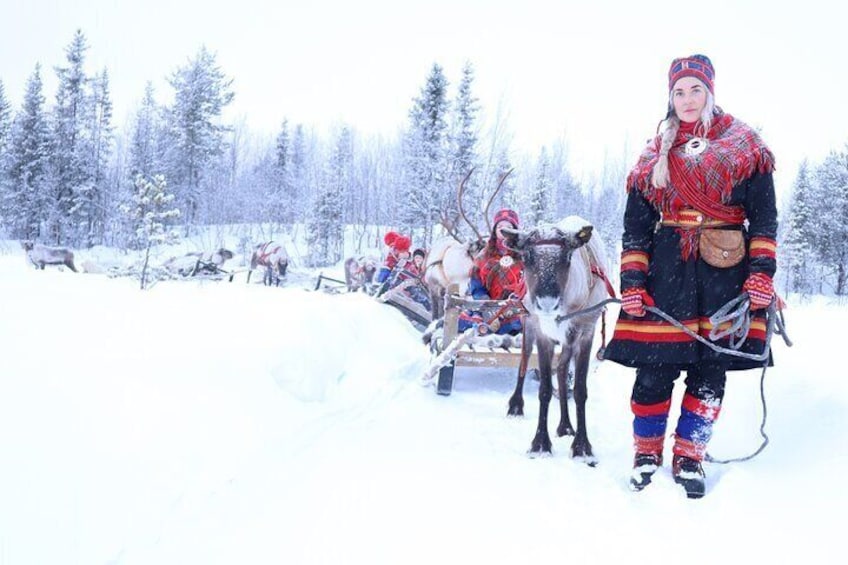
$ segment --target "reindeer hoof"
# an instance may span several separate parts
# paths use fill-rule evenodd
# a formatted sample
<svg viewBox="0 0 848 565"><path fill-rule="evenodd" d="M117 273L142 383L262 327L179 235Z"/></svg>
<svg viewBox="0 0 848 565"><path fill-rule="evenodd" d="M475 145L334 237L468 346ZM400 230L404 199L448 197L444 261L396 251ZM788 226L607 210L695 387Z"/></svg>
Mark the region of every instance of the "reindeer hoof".
<svg viewBox="0 0 848 565"><path fill-rule="evenodd" d="M572 458L583 462L592 467L596 466L598 460L593 456L591 445L586 441L579 441L575 440L572 444L571 449Z"/></svg>
<svg viewBox="0 0 848 565"><path fill-rule="evenodd" d="M540 438L536 437L531 444L531 447L528 451L528 456L533 457L548 456L552 455L552 445L549 438Z"/></svg>
<svg viewBox="0 0 848 565"><path fill-rule="evenodd" d="M539 458L552 457L552 450L543 451L545 450L539 450L537 451L532 448L527 451L527 454L530 458L535 459Z"/></svg>
<svg viewBox="0 0 848 565"><path fill-rule="evenodd" d="M588 466L594 468L598 462L594 456L590 455L588 456L573 457L573 459L584 463Z"/></svg>
<svg viewBox="0 0 848 565"><path fill-rule="evenodd" d="M558 437L571 436L575 436L575 431L571 425L564 424L560 424L557 429L557 433Z"/></svg>
<svg viewBox="0 0 848 565"><path fill-rule="evenodd" d="M523 407L523 401L520 401L511 399L509 403L507 416L524 416Z"/></svg>

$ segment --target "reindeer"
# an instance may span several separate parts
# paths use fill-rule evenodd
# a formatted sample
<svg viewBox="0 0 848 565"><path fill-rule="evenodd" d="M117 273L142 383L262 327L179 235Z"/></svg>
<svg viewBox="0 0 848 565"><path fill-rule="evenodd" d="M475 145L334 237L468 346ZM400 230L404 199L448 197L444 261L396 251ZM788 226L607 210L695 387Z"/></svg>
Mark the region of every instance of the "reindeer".
<svg viewBox="0 0 848 565"><path fill-rule="evenodd" d="M345 280L348 292L354 292L361 289L367 291L371 287L377 268L378 261L373 257L350 257L345 260L344 264Z"/></svg>
<svg viewBox="0 0 848 565"><path fill-rule="evenodd" d="M189 252L182 256L178 257L172 257L163 263L163 266L170 271L175 272L182 276L193 276L201 272L214 274L218 272L226 261L234 257L234 252L222 247L213 252L200 252L202 251Z"/></svg>
<svg viewBox="0 0 848 565"><path fill-rule="evenodd" d="M288 256L286 250L281 244L277 244L272 241L259 244L255 247L251 257L250 268L247 278L248 284L253 270L260 266L265 267L265 272L263 278L263 284L270 285L279 286L282 277L285 276L288 264Z"/></svg>
<svg viewBox="0 0 848 565"><path fill-rule="evenodd" d="M440 223L448 234L448 236L435 241L425 259L425 273L423 279L429 290L432 317L434 321L444 316L444 296L448 287L452 284L458 284L460 294L464 294L470 280L476 257L485 246L487 238L480 233L475 224L469 220L464 210L462 202L466 184L473 172L473 167L459 184L457 196L458 213L451 219L445 211L440 211ZM495 190L489 198L484 210L484 217L488 229L487 233L491 233L489 214L489 208L512 169L501 175ZM476 239L465 241L460 237L457 223L460 217L468 224L476 235Z"/></svg>
<svg viewBox="0 0 848 565"><path fill-rule="evenodd" d="M182 276L193 276L200 272L205 272L214 274L218 272L226 261L234 257L234 252L222 247L213 252L200 252L202 251L189 252L180 257L173 257L168 260L162 265L170 271L176 272Z"/></svg>
<svg viewBox="0 0 848 565"><path fill-rule="evenodd" d="M74 253L65 247L51 247L25 240L21 242L21 246L25 251L28 259L35 267L41 270L45 270L45 265L63 265L69 267L73 272L77 272L74 263Z"/></svg>
<svg viewBox="0 0 848 565"><path fill-rule="evenodd" d="M523 415L523 387L527 363L535 342L537 347L541 380L539 394L540 406L537 429L529 451L530 455L551 454L551 443L547 423L548 409L552 394L552 366L556 342L561 343L561 352L557 369L561 414L561 419L556 431L558 436L574 435L570 454L592 466L596 464L586 430L585 408L587 397L587 377L593 338L600 313L598 309L565 319L568 314L599 304L606 299L610 288L601 267L604 263L603 246L597 235L593 236L593 226L578 216L569 216L556 225L546 224L527 231L504 230L509 235L508 244L521 254L524 262L527 293L523 301L528 313L524 329L524 341L516 388L509 402L508 415ZM573 361L574 369L574 398L576 405L577 433L570 423L566 391L568 370Z"/></svg>

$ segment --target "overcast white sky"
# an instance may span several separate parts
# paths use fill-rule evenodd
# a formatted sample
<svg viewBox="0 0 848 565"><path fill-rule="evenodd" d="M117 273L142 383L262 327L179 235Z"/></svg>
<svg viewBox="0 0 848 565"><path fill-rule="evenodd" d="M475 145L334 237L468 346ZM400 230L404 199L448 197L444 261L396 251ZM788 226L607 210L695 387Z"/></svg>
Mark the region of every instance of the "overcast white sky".
<svg viewBox="0 0 848 565"><path fill-rule="evenodd" d="M667 68L672 58L700 52L710 56L716 68L716 97L720 107L761 129L778 159L778 189L791 184L802 156L818 159L848 141L848 79L843 41L848 10L832 0L810 0L790 4L765 1L662 2L655 0L628 2L552 0L433 0L411 2L383 0L238 1L210 0L0 0L0 76L15 107L21 103L25 82L37 61L43 65L47 99L52 103L55 92L54 65L64 64L64 50L79 27L89 40L88 72L109 69L117 124L122 126L142 94L146 80L152 80L163 102L171 92L164 78L205 45L216 54L224 72L235 79L236 98L229 115L244 118L253 129L275 132L283 118L320 127L346 122L363 132L393 134L406 122L408 110L434 62L441 63L453 87L459 81L462 64L469 59L476 68L475 90L490 125L500 107L507 117L516 149L536 154L541 146L565 137L569 144L574 167L580 171L596 167L606 150L634 161L640 144L653 133L665 107Z"/></svg>

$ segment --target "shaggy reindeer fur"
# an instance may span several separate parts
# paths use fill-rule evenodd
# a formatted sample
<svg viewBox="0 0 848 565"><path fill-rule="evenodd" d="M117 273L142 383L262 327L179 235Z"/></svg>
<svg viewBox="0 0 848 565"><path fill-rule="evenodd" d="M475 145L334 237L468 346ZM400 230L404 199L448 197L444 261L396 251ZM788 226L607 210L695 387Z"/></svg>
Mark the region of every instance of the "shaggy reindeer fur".
<svg viewBox="0 0 848 565"><path fill-rule="evenodd" d="M74 264L74 256L73 252L66 248L60 247L51 247L29 241L22 241L21 244L30 262L37 268L44 270L45 265L65 265L74 272L78 272Z"/></svg>
<svg viewBox="0 0 848 565"><path fill-rule="evenodd" d="M556 225L542 225L528 231L511 231L508 244L519 252L524 260L527 289L524 304L530 314L525 323L525 340L527 345L522 352L522 368L526 366L534 342L537 346L541 379L539 395L540 403L538 425L530 450L531 454L551 453L551 443L547 423L548 409L552 394L552 366L555 344L562 344L557 373L560 396L561 419L557 431L557 436L574 435L571 451L573 457L582 459L592 466L595 462L586 429L585 407L587 398L587 378L593 338L600 309L562 321L561 317L597 304L608 298L606 286L592 271L592 265L604 266L603 245L590 224L581 218L572 215ZM569 367L574 364L574 397L577 415L577 431L572 426L568 415L567 378ZM516 389L509 402L509 415L523 415L523 371L519 371Z"/></svg>
<svg viewBox="0 0 848 565"><path fill-rule="evenodd" d="M348 292L354 292L361 289L366 291L373 284L373 280L377 269L378 261L375 257L350 257L345 260L344 266L345 280Z"/></svg>
<svg viewBox="0 0 848 565"><path fill-rule="evenodd" d="M285 276L288 264L288 256L285 247L281 244L277 244L272 241L259 244L255 247L251 257L250 268L247 278L248 284L253 270L260 266L265 267L265 272L263 278L263 284L270 285L279 286L282 277Z"/></svg>
<svg viewBox="0 0 848 565"><path fill-rule="evenodd" d="M226 261L234 257L234 253L222 247L213 252L190 252L180 257L172 257L162 265L169 270L174 271L183 276L188 276L194 274L197 269L199 262L219 268L221 268Z"/></svg>
<svg viewBox="0 0 848 565"><path fill-rule="evenodd" d="M447 288L452 284L458 284L461 295L465 293L471 277L475 256L485 247L485 241L475 240L465 243L461 243L451 238L446 237L438 240L434 243L425 260L425 273L423 279L429 290L430 296L432 320L444 317L444 296Z"/></svg>

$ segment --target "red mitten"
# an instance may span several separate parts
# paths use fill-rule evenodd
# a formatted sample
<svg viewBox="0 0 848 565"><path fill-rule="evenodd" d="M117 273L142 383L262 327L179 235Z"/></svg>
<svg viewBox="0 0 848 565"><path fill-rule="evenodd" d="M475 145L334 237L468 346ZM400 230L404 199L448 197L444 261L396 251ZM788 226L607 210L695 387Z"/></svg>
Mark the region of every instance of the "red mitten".
<svg viewBox="0 0 848 565"><path fill-rule="evenodd" d="M635 317L642 317L646 314L645 306L655 306L655 302L645 289L636 287L624 290L622 293L621 306L624 311L628 314Z"/></svg>
<svg viewBox="0 0 848 565"><path fill-rule="evenodd" d="M743 285L743 290L748 293L750 300L750 309L753 310L767 308L773 300L774 294L774 290L772 278L762 273L751 273Z"/></svg>

